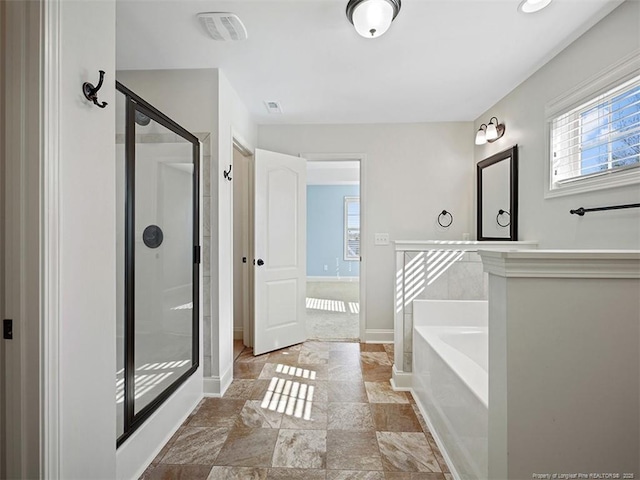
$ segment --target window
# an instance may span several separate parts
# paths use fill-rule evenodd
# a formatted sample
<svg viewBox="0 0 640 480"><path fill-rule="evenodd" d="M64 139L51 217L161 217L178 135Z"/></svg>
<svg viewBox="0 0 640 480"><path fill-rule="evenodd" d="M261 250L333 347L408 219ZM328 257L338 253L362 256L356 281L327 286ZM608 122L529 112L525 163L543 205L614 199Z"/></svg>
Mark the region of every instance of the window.
<svg viewBox="0 0 640 480"><path fill-rule="evenodd" d="M359 261L360 259L360 201L359 197L344 197L344 260Z"/></svg>
<svg viewBox="0 0 640 480"><path fill-rule="evenodd" d="M551 119L551 190L564 188L577 183L587 183L593 186L605 176L627 172L640 166L640 75L610 89L570 110Z"/></svg>

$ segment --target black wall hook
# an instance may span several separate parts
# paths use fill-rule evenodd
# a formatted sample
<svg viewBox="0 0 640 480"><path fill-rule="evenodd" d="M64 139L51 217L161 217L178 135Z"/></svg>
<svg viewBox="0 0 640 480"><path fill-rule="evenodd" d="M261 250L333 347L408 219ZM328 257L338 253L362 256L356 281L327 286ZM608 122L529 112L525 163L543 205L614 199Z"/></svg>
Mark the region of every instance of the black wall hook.
<svg viewBox="0 0 640 480"><path fill-rule="evenodd" d="M224 178L228 179L230 182L232 179L231 174L232 166L231 164L228 171L223 171Z"/></svg>
<svg viewBox="0 0 640 480"><path fill-rule="evenodd" d="M100 77L98 85L94 87L91 83L87 82L83 83L82 87L84 96L90 101L92 101L97 107L104 108L108 105L107 102L103 102L99 103L97 96L98 92L102 86L104 78L105 72L101 70L99 71Z"/></svg>

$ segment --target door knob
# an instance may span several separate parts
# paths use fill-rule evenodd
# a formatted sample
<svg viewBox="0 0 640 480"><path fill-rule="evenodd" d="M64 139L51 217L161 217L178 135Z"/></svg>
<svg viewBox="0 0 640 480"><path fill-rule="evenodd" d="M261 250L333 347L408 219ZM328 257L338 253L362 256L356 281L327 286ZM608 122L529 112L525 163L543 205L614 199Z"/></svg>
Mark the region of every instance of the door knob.
<svg viewBox="0 0 640 480"><path fill-rule="evenodd" d="M258 259L257 261L257 265L260 266L264 265L264 261L262 259Z"/></svg>

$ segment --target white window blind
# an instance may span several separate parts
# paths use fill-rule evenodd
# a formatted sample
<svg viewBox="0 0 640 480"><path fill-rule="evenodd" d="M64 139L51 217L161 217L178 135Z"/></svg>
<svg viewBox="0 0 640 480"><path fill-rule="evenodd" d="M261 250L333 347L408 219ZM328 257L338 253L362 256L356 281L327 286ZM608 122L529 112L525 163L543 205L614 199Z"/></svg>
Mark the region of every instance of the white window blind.
<svg viewBox="0 0 640 480"><path fill-rule="evenodd" d="M640 75L552 119L551 124L552 166L552 189L581 179L594 177L640 166Z"/></svg>
<svg viewBox="0 0 640 480"><path fill-rule="evenodd" d="M344 197L344 260L360 260L360 208L359 197Z"/></svg>

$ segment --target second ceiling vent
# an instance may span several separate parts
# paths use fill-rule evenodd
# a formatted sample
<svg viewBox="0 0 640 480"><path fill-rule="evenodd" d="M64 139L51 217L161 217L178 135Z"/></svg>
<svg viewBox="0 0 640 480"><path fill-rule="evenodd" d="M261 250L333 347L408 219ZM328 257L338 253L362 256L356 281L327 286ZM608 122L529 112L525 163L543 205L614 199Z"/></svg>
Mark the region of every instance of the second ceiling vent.
<svg viewBox="0 0 640 480"><path fill-rule="evenodd" d="M238 41L247 39L247 31L244 25L237 15L231 13L215 12L209 12L207 13L201 13L197 15L198 19L205 29L208 34L215 40L220 41Z"/></svg>

